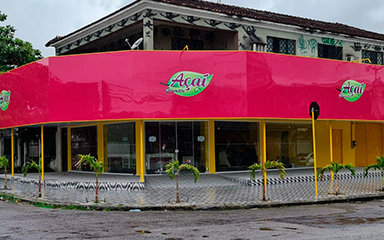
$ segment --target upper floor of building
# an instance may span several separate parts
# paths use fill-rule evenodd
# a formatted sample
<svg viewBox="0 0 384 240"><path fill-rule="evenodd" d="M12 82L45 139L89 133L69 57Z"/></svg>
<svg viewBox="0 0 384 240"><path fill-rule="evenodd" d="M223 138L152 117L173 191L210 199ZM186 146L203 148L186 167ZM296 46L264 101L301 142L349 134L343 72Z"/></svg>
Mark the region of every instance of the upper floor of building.
<svg viewBox="0 0 384 240"><path fill-rule="evenodd" d="M140 43L137 49L144 50L181 50L186 46L191 50L245 50L280 53L300 56L331 59L351 61L365 59L369 59L371 63L383 65L384 34L372 32L339 23L332 23L276 13L198 0L138 0L84 27L64 36L58 36L48 42L45 46L56 48L56 55L64 55L111 51L128 50L134 42Z"/></svg>

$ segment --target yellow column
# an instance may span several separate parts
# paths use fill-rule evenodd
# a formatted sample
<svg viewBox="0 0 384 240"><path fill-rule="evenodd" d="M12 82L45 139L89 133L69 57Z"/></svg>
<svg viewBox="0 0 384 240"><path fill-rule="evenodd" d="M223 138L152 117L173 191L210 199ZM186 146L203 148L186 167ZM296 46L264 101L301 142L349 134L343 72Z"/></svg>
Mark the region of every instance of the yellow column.
<svg viewBox="0 0 384 240"><path fill-rule="evenodd" d="M135 122L136 136L136 174L141 176L140 177L140 181L144 183L145 165L145 160L144 155L145 157L144 148L144 124L143 120L136 120Z"/></svg>
<svg viewBox="0 0 384 240"><path fill-rule="evenodd" d="M313 139L313 145L314 161L314 167L315 187L315 191L316 199L318 195L317 178L317 172L316 155L316 146L315 129L315 124L314 115L314 111L311 111L312 115L312 123Z"/></svg>
<svg viewBox="0 0 384 240"><path fill-rule="evenodd" d="M14 130L12 127L11 132L11 167L12 177L14 177Z"/></svg>
<svg viewBox="0 0 384 240"><path fill-rule="evenodd" d="M261 143L262 163L263 167L265 166L266 160L267 156L266 158L266 124L265 120L261 120ZM267 183L267 174L265 170L264 175L264 184L266 187Z"/></svg>
<svg viewBox="0 0 384 240"><path fill-rule="evenodd" d="M209 153L209 170L211 174L214 174L216 171L215 166L216 168L215 161L215 125L214 120L209 120L208 123L208 131Z"/></svg>
<svg viewBox="0 0 384 240"><path fill-rule="evenodd" d="M103 162L104 164L104 153L103 155L104 149L103 132L103 124L100 122L98 122L97 125L97 147L98 157L97 157L99 162ZM103 172L107 171L104 167Z"/></svg>
<svg viewBox="0 0 384 240"><path fill-rule="evenodd" d="M329 126L330 132L330 161L334 162L333 161L333 140L332 127L332 123L330 120L330 128ZM333 171L331 171L331 180L333 180Z"/></svg>
<svg viewBox="0 0 384 240"><path fill-rule="evenodd" d="M71 156L71 128L69 125L67 128L67 162L68 166L67 164L68 171L69 173L72 169Z"/></svg>
<svg viewBox="0 0 384 240"><path fill-rule="evenodd" d="M43 182L44 180L44 127L45 126L41 125L41 175Z"/></svg>
<svg viewBox="0 0 384 240"><path fill-rule="evenodd" d="M208 173L209 169L209 149L208 132L208 121L205 121L204 124L204 129L202 129L201 134L203 136L205 136L205 139L203 143L205 154L204 152L205 160L205 169Z"/></svg>

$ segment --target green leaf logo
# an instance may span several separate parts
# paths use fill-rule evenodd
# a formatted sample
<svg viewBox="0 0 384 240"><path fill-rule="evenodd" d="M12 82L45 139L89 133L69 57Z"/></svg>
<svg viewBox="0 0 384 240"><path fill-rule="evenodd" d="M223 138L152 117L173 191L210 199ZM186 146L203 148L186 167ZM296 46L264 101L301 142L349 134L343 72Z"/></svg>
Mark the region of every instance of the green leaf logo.
<svg viewBox="0 0 384 240"><path fill-rule="evenodd" d="M348 101L350 102L354 102L358 100L362 95L364 92L366 85L367 84L360 83L354 80L346 80L341 87L340 91L339 98L343 98Z"/></svg>
<svg viewBox="0 0 384 240"><path fill-rule="evenodd" d="M6 111L8 107L10 99L11 92L9 91L7 91L3 90L0 94L0 108L4 111Z"/></svg>
<svg viewBox="0 0 384 240"><path fill-rule="evenodd" d="M189 97L194 96L202 92L209 84L212 79L213 75L208 73L204 74L193 72L186 71L182 71L174 74L169 80L167 84L166 93L172 92L173 93L180 96Z"/></svg>

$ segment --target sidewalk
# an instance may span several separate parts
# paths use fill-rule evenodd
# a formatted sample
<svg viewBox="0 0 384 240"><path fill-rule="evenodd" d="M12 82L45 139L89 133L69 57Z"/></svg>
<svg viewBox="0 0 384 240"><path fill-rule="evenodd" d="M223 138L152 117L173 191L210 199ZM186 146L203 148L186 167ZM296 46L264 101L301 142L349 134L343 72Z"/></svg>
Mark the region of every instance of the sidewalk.
<svg viewBox="0 0 384 240"><path fill-rule="evenodd" d="M276 171L268 172L267 196L269 201L265 202L261 201L262 197L262 177L259 173L255 182L249 182L249 173L207 174L202 174L195 185L193 176L186 173L180 176L180 196L183 203L179 204L174 204L176 193L176 182L165 175L150 175L145 177L145 190L139 190L129 191L125 189L111 190L99 190L100 208L125 209L160 210L172 208L183 209L198 209L202 210L213 209L245 208L320 203L338 201L346 201L359 199L380 198L384 197L384 193L377 191L381 186L381 179L380 172L374 171L366 178L362 177L362 168L357 168L357 177L352 177L348 172L339 172L339 188L342 195L337 196L329 195L330 180L318 181L318 197L315 196L315 184L312 170L306 169L291 169L287 171L287 179L280 181ZM95 193L94 188L84 189L44 186L42 190L43 194L42 198L37 198L38 188L36 184L27 184L18 180L8 182L10 190L2 190L3 193L13 194L24 201L39 202L60 205L77 205L81 206L94 205L93 202ZM99 182L108 181L110 185L115 185L116 181L129 183L139 177L131 175L114 175L104 174ZM60 177L62 181L78 180L85 181L94 181L94 175L86 173L64 173ZM46 180L57 178L59 174L46 174ZM4 180L0 179L0 186L4 185ZM30 173L29 177L37 177ZM325 179L330 179L328 174ZM15 179L21 177L16 175Z"/></svg>

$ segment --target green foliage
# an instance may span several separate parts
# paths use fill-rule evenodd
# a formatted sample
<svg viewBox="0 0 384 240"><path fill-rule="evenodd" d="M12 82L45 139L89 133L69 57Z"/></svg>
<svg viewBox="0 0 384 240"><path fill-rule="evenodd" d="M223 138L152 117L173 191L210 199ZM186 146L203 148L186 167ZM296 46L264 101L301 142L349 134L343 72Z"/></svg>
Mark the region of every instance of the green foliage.
<svg viewBox="0 0 384 240"><path fill-rule="evenodd" d="M0 157L0 169L3 168L4 168L5 172L7 169L9 160L8 160L6 156L2 156L4 157Z"/></svg>
<svg viewBox="0 0 384 240"><path fill-rule="evenodd" d="M265 171L270 168L275 168L279 170L280 176L282 178L283 178L287 175L286 174L285 168L283 163L279 161L266 161L265 166L265 168L263 168L263 166L264 165L255 163L248 167L249 171L251 174L251 180L254 180L255 178L255 171L260 169L261 173L267 172Z"/></svg>
<svg viewBox="0 0 384 240"><path fill-rule="evenodd" d="M16 29L10 25L0 26L0 73L5 72L42 58L42 55L40 51L33 48L32 44L28 42L15 37ZM7 15L0 12L0 23L6 21Z"/></svg>
<svg viewBox="0 0 384 240"><path fill-rule="evenodd" d="M185 169L193 173L195 183L198 181L200 174L199 170L195 167L188 164L182 164L180 165L178 160L170 160L166 166L166 173L173 179L177 178L176 179L176 203L180 203L179 190L179 178L180 172L184 169Z"/></svg>
<svg viewBox="0 0 384 240"><path fill-rule="evenodd" d="M195 183L198 181L200 174L199 170L195 167L188 164L182 164L180 165L178 160L170 160L166 166L166 172L170 178L175 179L175 176L179 175L181 171L185 169L189 171L194 175L194 179Z"/></svg>
<svg viewBox="0 0 384 240"><path fill-rule="evenodd" d="M36 169L39 173L40 176L42 171L41 162L41 158L38 165L34 160L33 160L29 162L27 162L24 164L22 170L24 178L25 177L30 169Z"/></svg>
<svg viewBox="0 0 384 240"><path fill-rule="evenodd" d="M319 176L323 177L324 173L328 170L333 172L336 176L341 169L346 169L350 171L353 176L356 174L356 170L354 168L352 164L341 164L331 161L329 165L327 165L319 170L318 175Z"/></svg>
<svg viewBox="0 0 384 240"><path fill-rule="evenodd" d="M370 169L379 170L383 172L384 172L384 155L379 156L381 155L379 153L377 150L378 156L376 156L376 159L377 163L373 164L371 164L365 167L363 172L365 177L369 176L368 175L369 168Z"/></svg>
<svg viewBox="0 0 384 240"><path fill-rule="evenodd" d="M103 166L103 162L98 161L97 159L89 154L87 155L78 154L79 160L75 165L75 167L79 168L82 166L80 165L85 165L89 164L90 168L96 173L96 177L98 177L101 173L102 175L104 164Z"/></svg>
<svg viewBox="0 0 384 240"><path fill-rule="evenodd" d="M377 148L377 154L376 159L377 163L373 164L371 164L365 167L363 173L365 178L366 176L367 178L369 169L379 170L381 171L382 181L381 191L384 191L384 155L381 155Z"/></svg>

